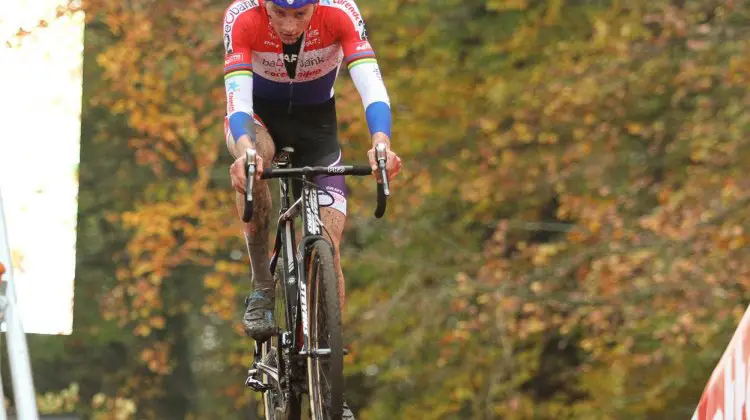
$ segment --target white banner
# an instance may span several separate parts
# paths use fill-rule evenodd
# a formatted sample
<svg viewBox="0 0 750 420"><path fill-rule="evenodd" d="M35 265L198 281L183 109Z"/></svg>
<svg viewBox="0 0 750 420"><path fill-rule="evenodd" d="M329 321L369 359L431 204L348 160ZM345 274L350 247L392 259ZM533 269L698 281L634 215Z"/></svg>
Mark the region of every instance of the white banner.
<svg viewBox="0 0 750 420"><path fill-rule="evenodd" d="M0 248L9 248L0 250L0 258L11 267L23 326L27 333L52 334L71 334L73 322L73 287L74 283L80 128L83 39L84 21L82 12L56 18L55 13L62 0L0 0L0 189L3 195L5 225L0 224ZM31 32L19 39L13 36L21 28Z"/></svg>

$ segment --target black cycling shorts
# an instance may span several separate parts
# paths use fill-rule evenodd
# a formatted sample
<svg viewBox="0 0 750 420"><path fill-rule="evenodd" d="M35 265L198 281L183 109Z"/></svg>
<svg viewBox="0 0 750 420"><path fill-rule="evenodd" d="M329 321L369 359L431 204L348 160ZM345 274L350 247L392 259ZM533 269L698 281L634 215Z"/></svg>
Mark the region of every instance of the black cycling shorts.
<svg viewBox="0 0 750 420"><path fill-rule="evenodd" d="M268 131L275 145L276 153L281 153L283 147L291 146L294 150L291 156L291 162L293 167L312 166L331 166L343 164L340 145L338 139L335 102L333 98L321 104L305 105L290 105L288 101L273 101L255 96L253 100L254 113L261 123ZM313 180L335 198L332 204L327 195L320 194L321 206L329 205L346 215L346 203L347 189L343 175L319 175ZM293 182L293 193L296 200L301 194L301 182Z"/></svg>

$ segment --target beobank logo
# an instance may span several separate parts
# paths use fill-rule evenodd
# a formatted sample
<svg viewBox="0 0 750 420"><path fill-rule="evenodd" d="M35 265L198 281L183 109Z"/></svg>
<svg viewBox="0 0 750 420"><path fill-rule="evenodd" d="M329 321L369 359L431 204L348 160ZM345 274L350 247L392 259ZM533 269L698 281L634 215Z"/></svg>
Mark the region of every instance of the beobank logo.
<svg viewBox="0 0 750 420"><path fill-rule="evenodd" d="M235 3L230 6L227 10L225 14L225 25L232 25L238 16L244 12L251 9L259 6L257 0L246 0L239 3Z"/></svg>
<svg viewBox="0 0 750 420"><path fill-rule="evenodd" d="M714 370L704 390L697 408L691 420L741 420L750 419L750 380L748 368L748 361L750 353L750 311L748 308L742 319L719 363Z"/></svg>
<svg viewBox="0 0 750 420"><path fill-rule="evenodd" d="M257 0L246 0L239 3L234 3L229 7L225 13L224 22L224 41L225 51L230 54L233 53L233 43L232 34L234 25L238 17L243 13L259 5Z"/></svg>

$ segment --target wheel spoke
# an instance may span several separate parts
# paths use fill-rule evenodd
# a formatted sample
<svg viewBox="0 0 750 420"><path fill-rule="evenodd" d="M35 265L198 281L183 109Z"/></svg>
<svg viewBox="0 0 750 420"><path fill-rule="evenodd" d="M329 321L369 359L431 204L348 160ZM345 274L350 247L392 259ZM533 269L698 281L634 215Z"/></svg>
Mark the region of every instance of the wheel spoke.
<svg viewBox="0 0 750 420"><path fill-rule="evenodd" d="M262 344L262 355L263 359L272 346L275 350L276 357L265 360L265 364L271 364L276 369L281 390L275 386L263 393L263 403L266 420L299 420L301 412L300 397L292 393L285 393L289 390L290 370L290 360L283 360L285 352L279 335L274 335L266 342ZM277 265L277 270L274 276L276 305L274 309L274 315L277 327L282 332L289 331L286 316L286 294L284 290L285 285L281 279L281 267L285 267L281 259ZM262 382L272 384L266 374Z"/></svg>
<svg viewBox="0 0 750 420"><path fill-rule="evenodd" d="M312 419L325 420L339 415L343 402L342 398L343 382L343 352L341 338L340 311L338 305L337 277L334 268L330 245L320 240L312 246L311 254L307 262L308 266L307 281L310 290L309 315L311 349L307 355Z"/></svg>

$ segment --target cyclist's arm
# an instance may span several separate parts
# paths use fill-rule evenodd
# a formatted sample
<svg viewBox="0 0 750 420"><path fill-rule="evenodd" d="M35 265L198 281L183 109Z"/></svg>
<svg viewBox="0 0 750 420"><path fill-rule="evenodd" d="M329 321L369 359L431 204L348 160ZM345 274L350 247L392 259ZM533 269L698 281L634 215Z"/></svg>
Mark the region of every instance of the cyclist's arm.
<svg viewBox="0 0 750 420"><path fill-rule="evenodd" d="M237 155L244 152L247 147L254 145L255 137L255 131L253 117L252 89L253 85L252 56L252 46L248 34L252 23L247 15L231 16L229 9L223 23L223 28L225 53L224 68L225 88L227 100L227 115L229 122L229 129L235 142L235 151ZM233 24L226 24L230 17Z"/></svg>
<svg viewBox="0 0 750 420"><path fill-rule="evenodd" d="M390 147L391 125L391 117L390 100L377 63L373 49L367 39L364 23L360 16L356 16L351 13L346 13L346 19L341 19L341 43L344 53L344 59L356 88L361 96L369 129L374 141L386 141ZM353 10L358 11L352 1Z"/></svg>

